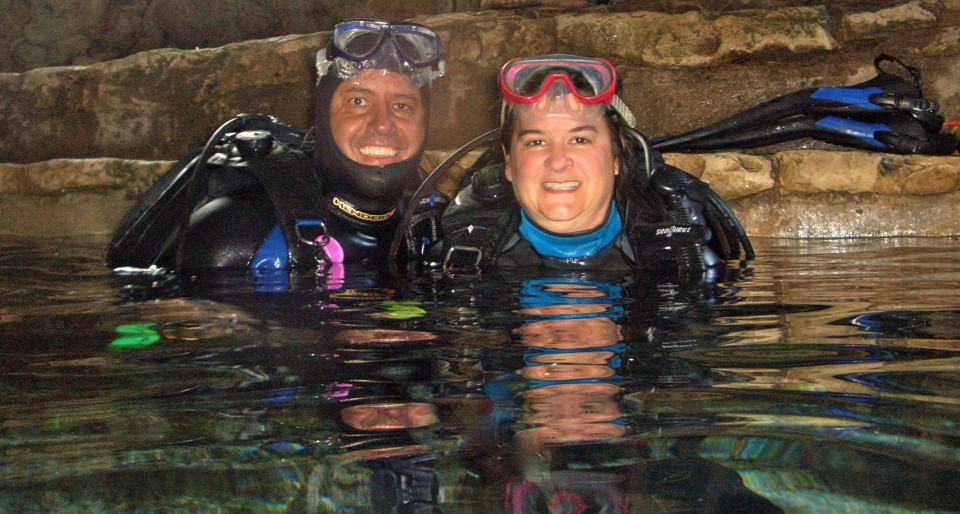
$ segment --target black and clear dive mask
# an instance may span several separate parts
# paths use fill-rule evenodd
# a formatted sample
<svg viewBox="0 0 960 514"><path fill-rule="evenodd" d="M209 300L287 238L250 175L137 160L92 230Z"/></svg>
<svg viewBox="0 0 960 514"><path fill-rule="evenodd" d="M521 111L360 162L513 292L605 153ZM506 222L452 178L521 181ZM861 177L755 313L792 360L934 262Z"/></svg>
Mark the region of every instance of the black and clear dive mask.
<svg viewBox="0 0 960 514"><path fill-rule="evenodd" d="M319 77L325 76L332 65L340 78L345 79L365 69L381 69L398 72L411 78L415 87L420 88L443 75L445 70L445 62L440 58L441 50L440 40L436 33L424 26L410 23L391 23L379 20L357 19L338 24L334 29L331 46L318 52L316 61Z"/></svg>

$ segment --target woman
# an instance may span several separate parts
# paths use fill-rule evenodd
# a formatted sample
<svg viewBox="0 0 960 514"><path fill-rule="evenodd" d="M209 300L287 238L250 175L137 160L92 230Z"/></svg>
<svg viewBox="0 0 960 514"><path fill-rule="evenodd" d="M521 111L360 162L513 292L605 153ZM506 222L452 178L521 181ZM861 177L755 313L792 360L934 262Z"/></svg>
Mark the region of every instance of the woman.
<svg viewBox="0 0 960 514"><path fill-rule="evenodd" d="M717 195L704 183L678 169L665 165L631 126L634 118L616 94L618 84L614 67L605 60L566 55L547 55L512 60L501 69L500 82L503 98L503 114L499 142L502 161L489 153L479 160L469 186L461 192L444 215L444 266L447 271L463 271L475 268L503 268L538 265L556 268L619 270L657 268L699 274L718 268L723 260L739 257L741 248L748 259L754 257L751 246L737 220Z"/></svg>

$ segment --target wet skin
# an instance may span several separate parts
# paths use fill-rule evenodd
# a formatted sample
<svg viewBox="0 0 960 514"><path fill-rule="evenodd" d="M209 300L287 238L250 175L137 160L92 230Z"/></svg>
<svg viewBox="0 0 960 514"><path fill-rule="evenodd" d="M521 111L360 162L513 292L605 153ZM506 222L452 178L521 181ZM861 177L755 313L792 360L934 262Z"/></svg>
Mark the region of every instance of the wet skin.
<svg viewBox="0 0 960 514"><path fill-rule="evenodd" d="M358 430L375 431L396 430L410 428L417 428L427 426L437 421L435 408L432 404L418 403L380 403L376 404L367 404L348 407L341 411L341 417L347 425Z"/></svg>
<svg viewBox="0 0 960 514"><path fill-rule="evenodd" d="M379 69L368 69L351 76L338 86L331 101L330 118L332 135L339 149L350 159L363 165L384 166L405 160L416 154L422 146L425 138L425 110L419 89L414 88L409 78L401 74Z"/></svg>
<svg viewBox="0 0 960 514"><path fill-rule="evenodd" d="M555 104L548 109L541 109L535 104L517 119L518 126L514 133L510 151L506 156L506 177L511 181L518 201L529 219L538 226L551 232L562 234L572 234L596 229L605 221L613 194L615 176L619 173L619 165L614 157L612 145L612 135L601 117L594 110L602 107L574 105L573 95L566 95L563 100L570 104L570 109L557 109Z"/></svg>

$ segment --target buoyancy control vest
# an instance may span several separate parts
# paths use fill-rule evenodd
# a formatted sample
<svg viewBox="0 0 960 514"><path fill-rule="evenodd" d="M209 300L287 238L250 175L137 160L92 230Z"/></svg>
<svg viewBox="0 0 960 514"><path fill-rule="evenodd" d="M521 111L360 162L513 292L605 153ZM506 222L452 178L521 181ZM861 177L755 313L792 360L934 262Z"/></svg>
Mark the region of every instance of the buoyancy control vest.
<svg viewBox="0 0 960 514"><path fill-rule="evenodd" d="M247 267L251 270L284 269L328 263L350 262L364 264L383 256L396 228L395 210L388 215L367 213L358 209L346 200L325 190L312 159L298 150L286 150L248 162L248 172L256 179L255 183L208 202L194 212L178 246L177 267L182 270L236 268Z"/></svg>
<svg viewBox="0 0 960 514"><path fill-rule="evenodd" d="M754 258L753 250L739 222L719 196L705 183L679 169L659 162L646 182L636 184L616 205L623 223L622 231L610 246L588 259L559 259L541 256L518 232L521 221L520 207L503 172L503 163L494 159L484 163L471 175L469 185L456 196L442 218L444 236L441 255L433 254L446 272L465 273L488 269L538 265L554 268L577 269L628 269L673 272L699 276L721 265L722 261L739 258Z"/></svg>
<svg viewBox="0 0 960 514"><path fill-rule="evenodd" d="M345 255L351 255L350 261L359 263L382 260L394 235L402 199L388 213L368 213L327 186L314 152L320 152L308 132L285 125L270 115L240 115L221 126L203 149L186 156L174 165L125 217L108 248L106 263L113 268L125 266L138 267L158 266L183 270L244 267L291 268L343 261ZM442 210L445 198L431 195L423 216L433 219L429 213ZM432 227L434 240L438 238L439 226L435 223L421 225Z"/></svg>

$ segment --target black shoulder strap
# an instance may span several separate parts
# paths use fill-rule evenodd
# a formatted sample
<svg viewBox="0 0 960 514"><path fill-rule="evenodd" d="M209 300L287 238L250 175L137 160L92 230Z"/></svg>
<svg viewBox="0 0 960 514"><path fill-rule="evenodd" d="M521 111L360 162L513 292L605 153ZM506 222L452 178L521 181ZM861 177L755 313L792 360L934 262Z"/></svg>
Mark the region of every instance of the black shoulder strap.
<svg viewBox="0 0 960 514"><path fill-rule="evenodd" d="M291 149L282 149L267 156L249 162L249 171L264 188L271 201L280 228L287 243L291 267L306 264L316 264L318 246L316 239L326 234L326 228L323 224L324 212L322 201L323 189L316 169L311 159L300 151Z"/></svg>
<svg viewBox="0 0 960 514"><path fill-rule="evenodd" d="M670 166L661 166L653 172L648 186L633 196L626 210L626 230L628 239L636 255L638 267L673 265L681 272L688 275L703 272L717 265L716 259L725 260L741 257L752 259L754 254L751 244L739 222L720 197L705 183L677 168Z"/></svg>
<svg viewBox="0 0 960 514"><path fill-rule="evenodd" d="M105 261L107 266L114 268L125 266L144 268L154 265L165 266L164 256L178 233L182 212L193 207L187 205L189 178L199 154L198 150L177 161L141 198L125 216L116 230L107 248Z"/></svg>
<svg viewBox="0 0 960 514"><path fill-rule="evenodd" d="M515 234L520 224L519 207L508 183L504 186L495 178L502 175L502 163L494 163L472 174L470 185L460 192L444 214L442 222L444 229L444 254L445 268L466 268L470 266L489 269L495 267L501 251L511 236ZM468 268L459 271L470 271Z"/></svg>
<svg viewBox="0 0 960 514"><path fill-rule="evenodd" d="M275 117L259 114L242 114L224 123L213 133L204 147L178 160L127 214L115 232L107 250L106 264L111 267L129 266L140 267L173 265L173 250L180 233L187 225L190 216L196 208L209 199L211 179L223 175L226 168L244 169L243 162L269 152L271 147L259 146L268 139L260 136L268 133L270 143L276 142L285 147L296 147L304 142L305 131L282 124Z"/></svg>

